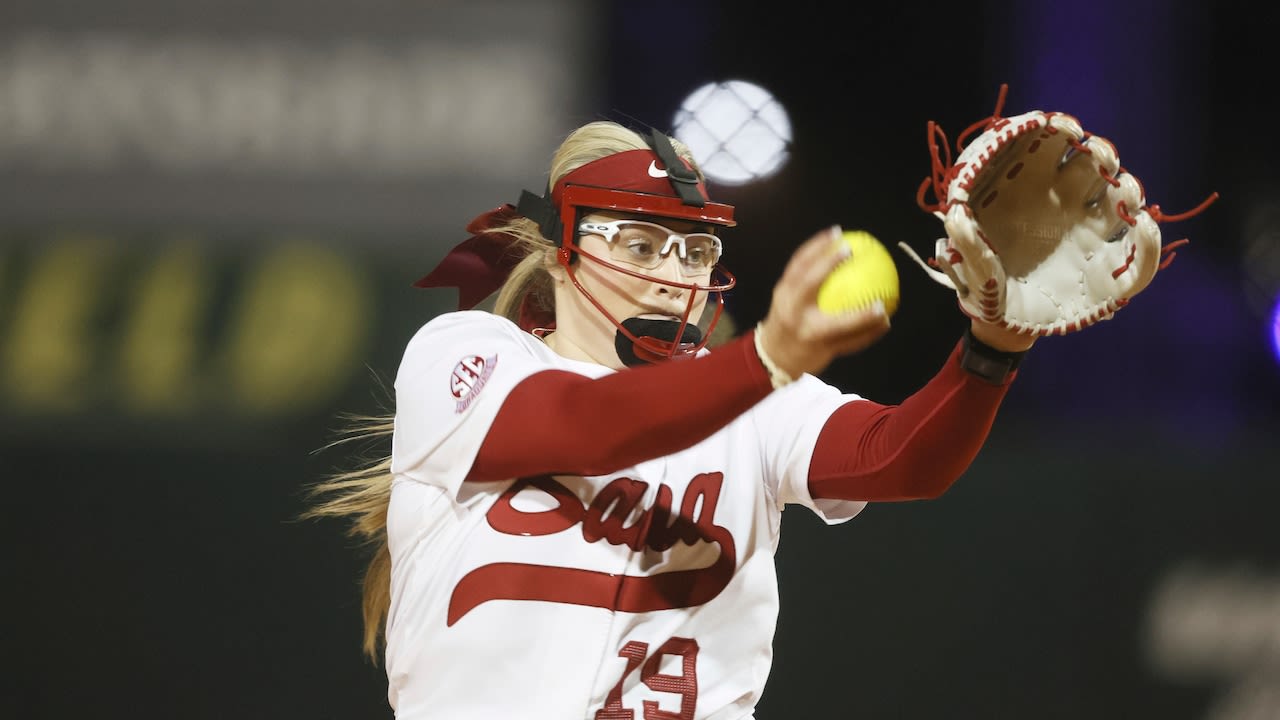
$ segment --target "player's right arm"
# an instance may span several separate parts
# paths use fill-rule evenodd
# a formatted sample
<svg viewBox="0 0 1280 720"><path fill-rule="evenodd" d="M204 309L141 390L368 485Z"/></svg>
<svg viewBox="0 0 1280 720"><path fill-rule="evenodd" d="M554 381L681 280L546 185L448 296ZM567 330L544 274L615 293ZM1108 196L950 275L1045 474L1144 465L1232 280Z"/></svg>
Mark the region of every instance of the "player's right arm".
<svg viewBox="0 0 1280 720"><path fill-rule="evenodd" d="M751 332L699 358L630 369L595 379L557 369L535 373L514 387L498 412L467 477L470 481L490 481L545 473L599 475L685 449L710 436L767 395L773 387L755 351Z"/></svg>
<svg viewBox="0 0 1280 720"><path fill-rule="evenodd" d="M546 473L598 475L688 448L713 434L766 396L773 386L756 350L754 330L699 358L631 369L593 380L569 372L549 371L530 376L511 391L478 452L467 480L488 481ZM835 356L860 350L884 335L889 325L882 311L833 317L817 309L817 292L823 280L844 257L837 250L845 247L838 227L819 232L796 250L774 289L770 313L761 324L761 346L792 377L821 371Z"/></svg>
<svg viewBox="0 0 1280 720"><path fill-rule="evenodd" d="M463 481L484 482L548 473L600 475L687 448L716 432L770 393L774 386L756 350L752 331L700 357L621 371L594 378L548 367L533 356L512 323L482 312L449 313L430 322L409 345L396 382L396 432L393 444L393 471L456 491ZM818 372L837 354L871 343L888 329L882 317L855 315L833 322L815 307L820 282L841 258L832 251L832 235L824 230L798 248L774 290L774 306L762 325L767 353L779 353L787 373ZM490 377L463 403L448 393L455 364L472 357L495 358Z"/></svg>
<svg viewBox="0 0 1280 720"><path fill-rule="evenodd" d="M393 438L393 472L456 492L464 481L487 482L544 474L599 475L683 449L703 440L770 393L773 386L758 356L750 333L696 359L664 363L591 377L553 367L512 322L486 313L460 311L435 318L409 343L396 380L396 426Z"/></svg>

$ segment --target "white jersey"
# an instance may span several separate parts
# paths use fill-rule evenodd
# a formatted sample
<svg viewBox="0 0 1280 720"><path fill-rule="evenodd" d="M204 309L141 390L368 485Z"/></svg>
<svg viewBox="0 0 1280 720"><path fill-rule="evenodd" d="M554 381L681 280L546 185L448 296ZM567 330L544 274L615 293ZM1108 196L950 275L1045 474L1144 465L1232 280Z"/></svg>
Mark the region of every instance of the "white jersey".
<svg viewBox="0 0 1280 720"><path fill-rule="evenodd" d="M386 655L390 702L398 718L647 719L750 719L770 671L778 602L774 557L784 504L807 505L831 524L850 519L866 505L862 502L816 501L808 494L807 473L817 436L829 414L853 397L808 376L771 395L712 436L685 450L596 477L557 475L484 483L463 482L492 423L510 390L533 373L553 368L598 378L614 370L565 358L505 319L480 311L442 314L422 328L408 346L396 380L397 402L388 526L392 572ZM586 445L592 442L592 427L561 428ZM671 387L671 403L682 400L679 387ZM616 422L629 422L621 408Z"/></svg>

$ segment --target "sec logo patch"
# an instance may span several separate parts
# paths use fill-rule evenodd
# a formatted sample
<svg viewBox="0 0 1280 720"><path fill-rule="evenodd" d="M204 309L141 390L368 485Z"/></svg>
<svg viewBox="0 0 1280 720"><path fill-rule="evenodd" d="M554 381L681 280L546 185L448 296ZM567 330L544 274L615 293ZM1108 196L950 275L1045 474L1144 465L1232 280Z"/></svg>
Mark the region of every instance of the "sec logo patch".
<svg viewBox="0 0 1280 720"><path fill-rule="evenodd" d="M478 395L491 375L497 363L497 355L486 358L478 355L473 355L462 359L455 365L450 377L450 393L457 403L456 414L465 411Z"/></svg>

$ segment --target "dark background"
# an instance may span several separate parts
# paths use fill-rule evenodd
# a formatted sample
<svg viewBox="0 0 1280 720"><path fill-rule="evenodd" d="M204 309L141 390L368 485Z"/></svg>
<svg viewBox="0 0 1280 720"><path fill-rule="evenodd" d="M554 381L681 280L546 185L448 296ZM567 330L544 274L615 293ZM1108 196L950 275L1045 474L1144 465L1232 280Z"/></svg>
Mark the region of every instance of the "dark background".
<svg viewBox="0 0 1280 720"><path fill-rule="evenodd" d="M509 107L500 124L529 134L538 158L497 172L433 172L431 161L395 174L354 160L302 171L217 165L187 169L148 164L145 138L111 164L51 164L17 127L14 90L0 99L0 468L6 499L5 686L0 714L10 717L388 718L383 671L360 656L359 579L364 559L335 523L297 522L307 484L351 463L355 447L323 450L346 412L378 412L405 341L418 326L453 303L452 293L407 287L453 244L472 215L540 185L556 137L595 117L666 126L685 95L702 83L739 78L769 88L787 108L794 131L788 165L759 184L712 189L739 212L724 258L741 281L728 306L738 328L762 318L785 257L805 237L834 221L927 251L941 225L915 205L915 188L929 171L924 126L932 119L954 134L992 111L1000 83L1011 84L1005 113L1064 109L1116 144L1123 164L1143 180L1149 202L1180 213L1216 190L1223 198L1199 218L1161 228L1193 242L1133 305L1089 331L1036 344L982 454L953 490L937 501L872 506L850 524L829 528L799 509L787 514L778 560L783 595L775 664L758 717L975 718L1280 718L1280 488L1280 365L1270 347L1270 311L1280 291L1280 200L1267 125L1274 90L1277 12L1234 3L1088 3L1056 8L989 2L958 6L656 2L410 3L132 3L13 2L0 10L0 50L42 32L59 41L105 31L152 49L177 41L299 43L319 54L353 36L391 49L415 45L491 54L496 46L530 47L551 70L537 108ZM868 351L832 364L825 379L883 403L900 400L931 377L965 326L952 298L898 254L903 302L890 335ZM442 143L475 115L452 105Z"/></svg>

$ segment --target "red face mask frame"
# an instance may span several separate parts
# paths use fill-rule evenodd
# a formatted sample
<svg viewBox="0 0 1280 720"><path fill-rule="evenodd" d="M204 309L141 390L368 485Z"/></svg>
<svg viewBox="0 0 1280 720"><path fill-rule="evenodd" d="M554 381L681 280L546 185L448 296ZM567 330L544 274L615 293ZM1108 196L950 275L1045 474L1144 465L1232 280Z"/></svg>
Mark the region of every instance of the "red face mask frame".
<svg viewBox="0 0 1280 720"><path fill-rule="evenodd" d="M696 222L725 227L735 226L732 206L708 202L700 207L686 204L679 198L588 186L564 185L559 192L559 218L563 232L556 260L564 269L577 290L634 345L636 356L648 362L692 358L706 345L723 312L723 293L736 286L736 278L719 263L713 268L709 284L676 282L659 278L621 266L582 250L577 243L579 213L591 210L624 212L652 217ZM572 262L575 255L620 273L658 284L687 290L689 297L673 342L646 336L637 336L622 325L578 280ZM679 343L695 306L699 292L715 295L714 314L700 343Z"/></svg>

